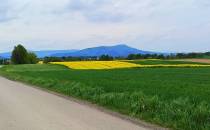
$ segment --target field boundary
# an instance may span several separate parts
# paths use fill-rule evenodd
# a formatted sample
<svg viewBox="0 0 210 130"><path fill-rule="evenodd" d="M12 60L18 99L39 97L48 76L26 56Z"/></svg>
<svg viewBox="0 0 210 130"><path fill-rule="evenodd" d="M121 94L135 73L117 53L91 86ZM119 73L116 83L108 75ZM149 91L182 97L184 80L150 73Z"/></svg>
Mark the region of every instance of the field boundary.
<svg viewBox="0 0 210 130"><path fill-rule="evenodd" d="M188 62L207 63L207 64L210 64L210 59L176 59L176 60L174 60L174 61L188 61ZM173 61L173 60L172 61Z"/></svg>
<svg viewBox="0 0 210 130"><path fill-rule="evenodd" d="M153 130L171 130L168 128L164 128L160 126L154 124L148 123L144 121L133 118L116 112L112 111L100 106L84 100L81 100L77 98L71 96L67 96L50 90L40 87L36 85L32 85L32 84L17 80L15 80L12 78L11 78L4 76L0 75L0 77L4 78L4 79L8 80L21 84L25 86L32 87L32 88L40 90L57 96L73 102L75 102L79 104L88 106L89 107L97 110L110 115L116 117L117 117L123 120L130 122L139 126Z"/></svg>

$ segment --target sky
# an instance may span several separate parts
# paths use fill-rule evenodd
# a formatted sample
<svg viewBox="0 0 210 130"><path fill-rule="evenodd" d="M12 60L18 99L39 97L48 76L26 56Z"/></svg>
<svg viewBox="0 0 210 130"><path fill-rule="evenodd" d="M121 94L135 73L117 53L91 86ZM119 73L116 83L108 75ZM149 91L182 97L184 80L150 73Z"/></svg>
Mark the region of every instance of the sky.
<svg viewBox="0 0 210 130"><path fill-rule="evenodd" d="M102 46L109 46L119 44L125 44L142 50L164 52L191 52L210 51L210 0L0 0L0 52L10 51L14 46L20 43L30 50L75 49L81 49L89 47Z"/></svg>

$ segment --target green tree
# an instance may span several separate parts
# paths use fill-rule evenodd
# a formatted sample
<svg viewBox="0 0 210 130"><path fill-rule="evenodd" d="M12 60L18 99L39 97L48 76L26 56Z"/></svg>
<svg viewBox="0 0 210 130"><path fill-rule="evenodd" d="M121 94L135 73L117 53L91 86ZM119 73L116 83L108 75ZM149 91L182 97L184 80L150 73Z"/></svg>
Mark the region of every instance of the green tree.
<svg viewBox="0 0 210 130"><path fill-rule="evenodd" d="M112 56L106 55L101 55L99 58L100 61L112 61L114 58Z"/></svg>
<svg viewBox="0 0 210 130"><path fill-rule="evenodd" d="M28 62L28 53L26 49L23 47L25 46L23 46L19 44L20 45L15 46L13 51L12 52L11 60L13 64L27 64Z"/></svg>
<svg viewBox="0 0 210 130"><path fill-rule="evenodd" d="M136 54L131 54L129 55L128 55L127 59L130 60L132 60L136 59Z"/></svg>
<svg viewBox="0 0 210 130"><path fill-rule="evenodd" d="M11 58L12 64L36 64L38 61L36 54L32 52L28 52L24 47L25 46L23 46L19 44L20 45L15 46L13 52L12 50L12 54Z"/></svg>
<svg viewBox="0 0 210 130"><path fill-rule="evenodd" d="M28 55L28 63L30 64L34 64L38 63L38 60L36 54L32 52L29 52Z"/></svg>

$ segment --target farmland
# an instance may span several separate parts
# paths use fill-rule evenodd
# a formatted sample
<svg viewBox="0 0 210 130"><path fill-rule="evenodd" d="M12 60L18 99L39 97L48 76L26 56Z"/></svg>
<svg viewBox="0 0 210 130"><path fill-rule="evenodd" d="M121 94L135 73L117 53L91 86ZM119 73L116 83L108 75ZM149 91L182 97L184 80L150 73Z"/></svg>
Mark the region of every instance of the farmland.
<svg viewBox="0 0 210 130"><path fill-rule="evenodd" d="M35 65L26 65L6 66L0 69L0 74L14 80L17 80L32 84L46 89L91 102L104 107L130 116L136 118L171 128L184 130L189 129L201 130L210 129L209 114L210 116L210 100L209 102L210 94L210 67L184 68L134 68L116 69L94 70L78 70L70 69L66 67L58 65L42 64L44 65L39 64ZM153 60L153 63L144 63L149 65L154 64L160 64ZM184 61L180 63L186 64Z"/></svg>
<svg viewBox="0 0 210 130"><path fill-rule="evenodd" d="M190 64L194 64L205 65L210 64L210 62L205 62L196 60L192 61L194 60L180 60L182 61L176 60L160 60L153 59L149 60L137 60L129 61L127 62L143 65L159 65L157 64L162 65L160 64L169 65L175 65Z"/></svg>
<svg viewBox="0 0 210 130"><path fill-rule="evenodd" d="M81 61L77 62L52 62L52 64L64 65L72 69L84 69L82 70L87 69L113 69L128 68L139 67L140 65L127 62L113 61Z"/></svg>
<svg viewBox="0 0 210 130"><path fill-rule="evenodd" d="M210 67L210 65L206 63L187 62L183 61L176 61L158 60L124 60L120 61L83 61L59 62L51 62L51 64L63 65L71 69L84 70L93 70L114 69L131 68L150 68L159 67L157 68L166 67Z"/></svg>

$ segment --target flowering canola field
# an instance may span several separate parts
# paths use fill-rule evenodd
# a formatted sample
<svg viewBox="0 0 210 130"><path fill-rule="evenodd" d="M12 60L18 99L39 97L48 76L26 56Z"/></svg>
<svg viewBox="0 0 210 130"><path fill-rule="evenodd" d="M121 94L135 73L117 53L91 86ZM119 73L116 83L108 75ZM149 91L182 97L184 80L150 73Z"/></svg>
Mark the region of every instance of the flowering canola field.
<svg viewBox="0 0 210 130"><path fill-rule="evenodd" d="M129 68L154 68L159 67L157 68L166 67L210 67L210 65L206 65L192 64L183 64L171 65L165 64L147 65L143 65L139 64L131 63L124 61L77 61L75 62L51 62L51 64L55 64L62 65L66 66L72 69L90 70L93 69L93 70L102 69L112 69Z"/></svg>
<svg viewBox="0 0 210 130"><path fill-rule="evenodd" d="M80 61L76 62L50 62L53 64L57 64L66 66L72 69L112 69L125 68L129 68L140 67L141 65L136 64L132 63L117 61Z"/></svg>

